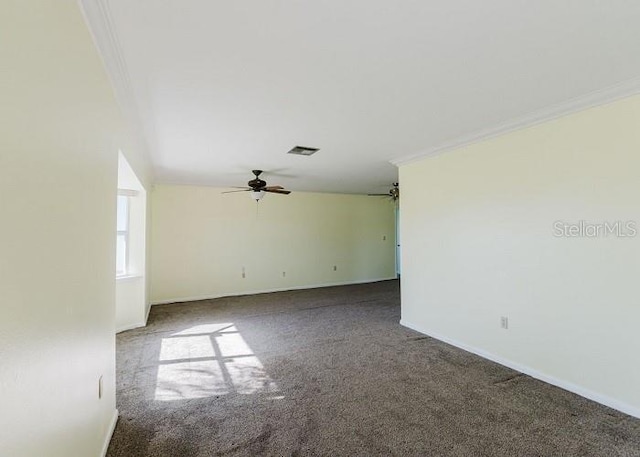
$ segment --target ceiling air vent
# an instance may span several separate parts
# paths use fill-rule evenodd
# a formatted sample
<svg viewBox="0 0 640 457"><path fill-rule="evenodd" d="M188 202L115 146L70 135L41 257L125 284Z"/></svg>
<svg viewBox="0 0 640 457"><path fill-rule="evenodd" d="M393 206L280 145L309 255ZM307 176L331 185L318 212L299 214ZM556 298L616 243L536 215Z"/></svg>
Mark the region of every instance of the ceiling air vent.
<svg viewBox="0 0 640 457"><path fill-rule="evenodd" d="M295 146L295 147L291 149L288 153L289 154L293 154L306 156L310 156L312 155L319 150L319 148L315 148L300 146Z"/></svg>

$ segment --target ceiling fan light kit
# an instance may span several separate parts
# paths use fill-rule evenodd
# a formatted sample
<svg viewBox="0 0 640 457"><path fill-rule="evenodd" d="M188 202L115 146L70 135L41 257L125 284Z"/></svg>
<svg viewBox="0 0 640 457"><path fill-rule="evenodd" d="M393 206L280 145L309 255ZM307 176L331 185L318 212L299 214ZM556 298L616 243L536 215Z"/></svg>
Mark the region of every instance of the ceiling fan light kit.
<svg viewBox="0 0 640 457"><path fill-rule="evenodd" d="M266 192L259 190L261 191L253 191L249 193L250 197L257 202L258 201L262 199L265 193Z"/></svg>

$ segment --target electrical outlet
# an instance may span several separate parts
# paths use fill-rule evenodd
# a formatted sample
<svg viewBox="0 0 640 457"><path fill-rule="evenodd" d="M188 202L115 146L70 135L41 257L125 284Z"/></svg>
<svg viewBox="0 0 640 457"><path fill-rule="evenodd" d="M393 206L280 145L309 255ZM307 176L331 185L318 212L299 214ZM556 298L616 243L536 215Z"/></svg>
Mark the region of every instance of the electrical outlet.
<svg viewBox="0 0 640 457"><path fill-rule="evenodd" d="M103 378L102 374L99 378L98 383L98 399L100 399L102 398L103 390Z"/></svg>
<svg viewBox="0 0 640 457"><path fill-rule="evenodd" d="M337 267L335 264L333 267L333 271L337 271Z"/></svg>
<svg viewBox="0 0 640 457"><path fill-rule="evenodd" d="M508 329L509 324L508 321L508 317L504 316L501 316L501 328L506 329Z"/></svg>

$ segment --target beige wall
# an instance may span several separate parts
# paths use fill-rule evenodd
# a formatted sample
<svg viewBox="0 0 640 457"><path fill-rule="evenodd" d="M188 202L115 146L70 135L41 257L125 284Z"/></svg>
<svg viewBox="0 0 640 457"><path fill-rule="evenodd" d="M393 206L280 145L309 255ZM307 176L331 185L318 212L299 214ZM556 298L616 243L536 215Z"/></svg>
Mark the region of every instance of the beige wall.
<svg viewBox="0 0 640 457"><path fill-rule="evenodd" d="M108 79L76 2L69 0L6 1L0 3L0 62L2 78L0 90L0 336L0 456L92 457L100 455L115 417L114 323L115 275L115 208L118 148L129 157L136 156L125 133ZM98 400L98 379L103 376L103 398ZM144 160L135 159L138 168Z"/></svg>
<svg viewBox="0 0 640 457"><path fill-rule="evenodd" d="M153 302L159 302L283 289L394 278L394 205L385 199L363 196L293 192L290 196L268 195L257 205L246 193L220 194L224 189L205 187L173 186L157 186L152 194L152 245L151 290ZM242 278L243 266L246 277Z"/></svg>
<svg viewBox="0 0 640 457"><path fill-rule="evenodd" d="M600 223L633 220L640 229L640 97L632 97L401 167L401 231L403 246L402 323L507 364L640 417L640 365L636 362L640 341L639 322L640 237L563 238L554 236L555 221ZM509 330L500 329L501 315L509 318Z"/></svg>

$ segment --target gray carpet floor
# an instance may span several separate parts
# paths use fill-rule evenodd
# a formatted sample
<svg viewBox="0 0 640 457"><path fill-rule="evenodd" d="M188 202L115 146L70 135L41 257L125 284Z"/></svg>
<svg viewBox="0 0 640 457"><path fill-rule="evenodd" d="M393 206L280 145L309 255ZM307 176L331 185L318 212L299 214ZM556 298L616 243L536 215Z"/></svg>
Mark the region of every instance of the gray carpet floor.
<svg viewBox="0 0 640 457"><path fill-rule="evenodd" d="M135 456L314 456L640 456L640 421L623 414L400 326L399 286L397 280L380 283L255 295L158 306L153 307L147 328L123 332L117 336L117 391L120 416L108 453L108 457Z"/></svg>

